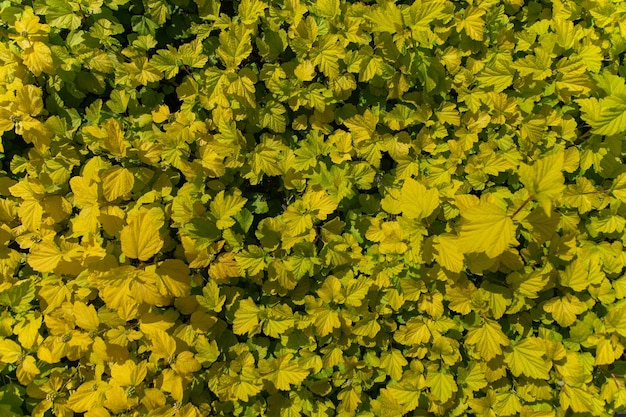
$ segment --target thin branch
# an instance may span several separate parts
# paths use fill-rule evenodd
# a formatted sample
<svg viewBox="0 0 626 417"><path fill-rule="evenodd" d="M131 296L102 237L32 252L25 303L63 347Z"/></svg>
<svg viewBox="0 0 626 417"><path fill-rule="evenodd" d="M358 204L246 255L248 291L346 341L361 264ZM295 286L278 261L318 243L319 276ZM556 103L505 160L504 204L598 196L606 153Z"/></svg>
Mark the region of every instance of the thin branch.
<svg viewBox="0 0 626 417"><path fill-rule="evenodd" d="M531 195L526 199L510 217L512 219L530 202L533 198L535 196Z"/></svg>

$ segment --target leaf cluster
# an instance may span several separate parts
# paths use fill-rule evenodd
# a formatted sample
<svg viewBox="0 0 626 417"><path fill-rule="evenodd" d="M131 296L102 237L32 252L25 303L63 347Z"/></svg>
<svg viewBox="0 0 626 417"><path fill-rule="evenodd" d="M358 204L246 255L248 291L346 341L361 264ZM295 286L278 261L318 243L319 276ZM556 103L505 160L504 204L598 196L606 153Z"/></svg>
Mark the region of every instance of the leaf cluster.
<svg viewBox="0 0 626 417"><path fill-rule="evenodd" d="M168 417L231 416L382 416L425 415L526 416L605 415L626 409L626 251L626 174L623 138L626 131L626 5L608 0L507 1L184 0L39 0L0 3L0 408L2 416Z"/></svg>

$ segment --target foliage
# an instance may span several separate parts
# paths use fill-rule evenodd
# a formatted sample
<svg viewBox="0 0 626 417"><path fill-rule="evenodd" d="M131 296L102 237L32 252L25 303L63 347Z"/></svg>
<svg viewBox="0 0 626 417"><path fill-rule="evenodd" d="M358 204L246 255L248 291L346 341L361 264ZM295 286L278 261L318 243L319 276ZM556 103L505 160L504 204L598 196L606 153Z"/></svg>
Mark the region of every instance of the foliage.
<svg viewBox="0 0 626 417"><path fill-rule="evenodd" d="M626 131L626 3L607 0L497 1L193 0L36 0L32 2L0 1L0 127L3 170L0 181L0 412L4 416L282 416L521 415L526 416L609 415L626 407L624 346L626 342L626 173L623 144Z"/></svg>

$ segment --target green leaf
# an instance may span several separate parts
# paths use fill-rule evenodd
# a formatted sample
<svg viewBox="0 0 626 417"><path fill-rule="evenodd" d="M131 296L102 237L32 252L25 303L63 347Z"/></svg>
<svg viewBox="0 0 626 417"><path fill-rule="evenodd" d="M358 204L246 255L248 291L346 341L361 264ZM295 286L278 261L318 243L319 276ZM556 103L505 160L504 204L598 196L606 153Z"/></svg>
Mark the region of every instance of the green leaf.
<svg viewBox="0 0 626 417"><path fill-rule="evenodd" d="M181 231L188 235L196 240L195 246L198 251L205 248L212 243L218 240L221 236L220 230L216 227L215 223L205 219L193 218L181 228Z"/></svg>

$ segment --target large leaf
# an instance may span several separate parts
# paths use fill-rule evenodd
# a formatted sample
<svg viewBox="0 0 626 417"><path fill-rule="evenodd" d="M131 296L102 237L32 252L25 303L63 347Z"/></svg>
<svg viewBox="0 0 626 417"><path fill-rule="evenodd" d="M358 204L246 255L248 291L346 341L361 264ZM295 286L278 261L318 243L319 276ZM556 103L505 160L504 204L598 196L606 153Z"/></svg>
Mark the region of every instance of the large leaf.
<svg viewBox="0 0 626 417"><path fill-rule="evenodd" d="M271 382L279 390L287 391L291 389L291 385L298 385L309 375L309 371L290 361L294 355L290 354L286 354L276 359L270 360L264 360L258 365L263 378L264 379Z"/></svg>
<svg viewBox="0 0 626 417"><path fill-rule="evenodd" d="M515 236L515 226L512 219L508 216L506 210L492 203L482 202L477 205L471 206L466 208L461 211L462 221L459 234L459 247L465 253L483 252L488 256L494 258L501 254L512 245L517 243Z"/></svg>
<svg viewBox="0 0 626 417"><path fill-rule="evenodd" d="M121 230L120 237L122 252L128 257L146 261L162 249L164 242L160 235L160 229L164 223L163 211L159 208L153 208L151 209L143 209Z"/></svg>

